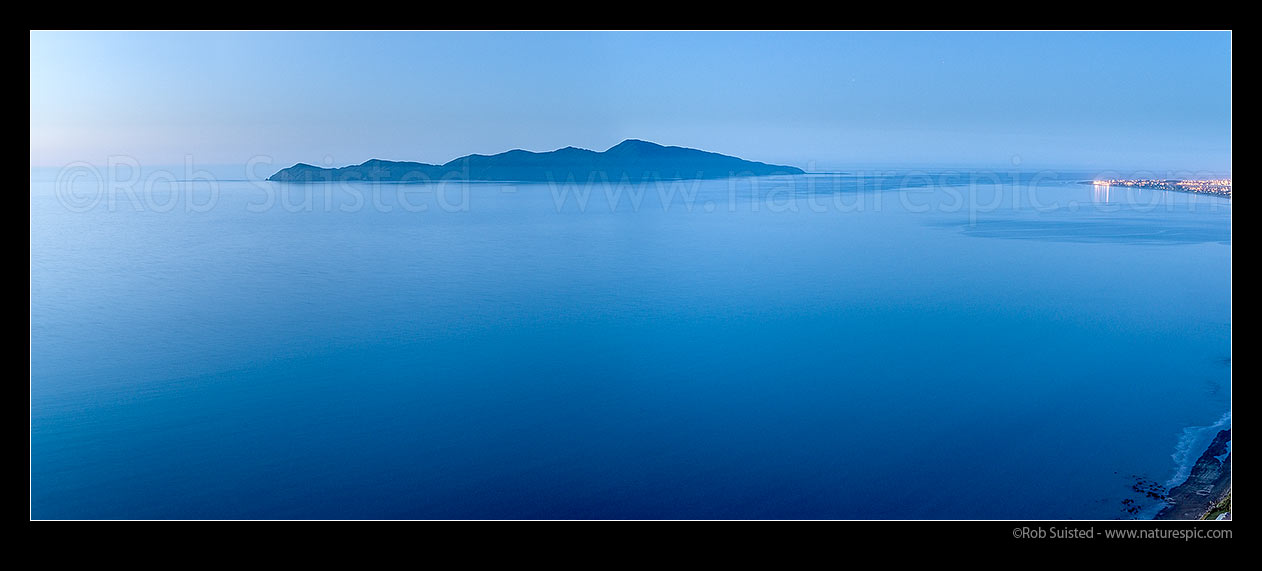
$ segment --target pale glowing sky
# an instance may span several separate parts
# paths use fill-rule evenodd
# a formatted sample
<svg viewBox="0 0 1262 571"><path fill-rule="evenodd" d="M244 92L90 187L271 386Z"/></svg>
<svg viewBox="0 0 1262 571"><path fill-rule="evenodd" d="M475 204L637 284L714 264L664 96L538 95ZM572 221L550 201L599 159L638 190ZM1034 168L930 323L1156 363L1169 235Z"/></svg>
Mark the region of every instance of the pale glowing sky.
<svg viewBox="0 0 1262 571"><path fill-rule="evenodd" d="M127 155L145 164L181 164L190 155L198 164L242 164L261 154L280 167L297 162L342 165L377 158L441 163L466 153L495 153L514 148L549 150L569 145L602 150L628 137L822 170L880 165L1010 167L1015 156L1026 167L1201 170L1231 171L1231 33L1175 33L944 32L926 33L543 32L528 33L402 32L31 32L31 165L60 166L75 160L103 164L110 155Z"/></svg>

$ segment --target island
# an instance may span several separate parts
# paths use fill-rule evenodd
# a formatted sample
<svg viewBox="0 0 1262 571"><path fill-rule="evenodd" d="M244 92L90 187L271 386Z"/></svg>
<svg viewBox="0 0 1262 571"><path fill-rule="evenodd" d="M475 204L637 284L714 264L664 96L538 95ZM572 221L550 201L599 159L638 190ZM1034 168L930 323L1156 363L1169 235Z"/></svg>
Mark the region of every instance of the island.
<svg viewBox="0 0 1262 571"><path fill-rule="evenodd" d="M571 147L545 152L534 152L517 149L494 155L467 155L441 165L373 159L357 165L334 168L324 168L302 163L280 170L266 180L293 183L347 182L351 181L382 182L494 181L578 183L695 179L804 174L803 170L796 167L768 164L690 148L662 145L642 140L628 139L603 152Z"/></svg>

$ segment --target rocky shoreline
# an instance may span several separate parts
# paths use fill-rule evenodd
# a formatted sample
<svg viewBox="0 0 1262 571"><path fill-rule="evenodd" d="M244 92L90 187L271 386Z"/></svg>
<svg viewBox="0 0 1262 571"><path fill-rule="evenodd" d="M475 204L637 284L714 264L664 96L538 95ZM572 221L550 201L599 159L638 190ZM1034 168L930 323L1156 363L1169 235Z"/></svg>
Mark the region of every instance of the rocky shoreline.
<svg viewBox="0 0 1262 571"><path fill-rule="evenodd" d="M1186 481L1170 489L1166 499L1168 505L1157 514L1154 519L1163 520L1184 520L1201 519L1212 511L1219 512L1221 508L1215 509L1229 497L1231 489L1231 459L1230 452L1231 428L1219 432L1210 445L1193 466ZM1230 510L1224 512L1226 519L1230 519Z"/></svg>

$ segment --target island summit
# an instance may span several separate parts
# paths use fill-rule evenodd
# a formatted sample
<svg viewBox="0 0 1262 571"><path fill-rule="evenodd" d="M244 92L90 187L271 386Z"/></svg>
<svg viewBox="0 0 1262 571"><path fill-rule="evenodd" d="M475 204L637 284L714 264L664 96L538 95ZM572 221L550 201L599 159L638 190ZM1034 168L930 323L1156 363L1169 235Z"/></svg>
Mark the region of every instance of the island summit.
<svg viewBox="0 0 1262 571"><path fill-rule="evenodd" d="M322 168L302 163L278 171L266 180L296 183L309 183L355 181L378 182L429 182L459 180L483 181L558 182L617 182L624 181L696 179L804 174L803 170L791 166L773 165L690 148L660 145L642 140L628 139L603 152L568 147L548 152L513 150L493 155L467 155L441 165L373 159L358 165L335 168Z"/></svg>

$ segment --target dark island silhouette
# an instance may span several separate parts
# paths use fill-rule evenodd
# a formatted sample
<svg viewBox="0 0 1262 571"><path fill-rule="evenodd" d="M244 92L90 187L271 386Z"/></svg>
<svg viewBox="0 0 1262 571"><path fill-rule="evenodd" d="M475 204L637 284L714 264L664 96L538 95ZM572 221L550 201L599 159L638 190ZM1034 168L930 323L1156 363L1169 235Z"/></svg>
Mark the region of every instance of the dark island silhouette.
<svg viewBox="0 0 1262 571"><path fill-rule="evenodd" d="M568 147L548 152L513 150L494 155L473 154L455 159L442 165L372 159L358 165L335 168L322 168L302 163L280 170L266 180L296 183L340 182L344 181L425 182L457 180L543 182L609 182L655 180L702 179L737 177L804 174L801 169L790 166L773 165L695 149L663 145L629 138L604 152Z"/></svg>

